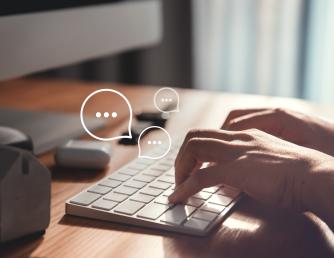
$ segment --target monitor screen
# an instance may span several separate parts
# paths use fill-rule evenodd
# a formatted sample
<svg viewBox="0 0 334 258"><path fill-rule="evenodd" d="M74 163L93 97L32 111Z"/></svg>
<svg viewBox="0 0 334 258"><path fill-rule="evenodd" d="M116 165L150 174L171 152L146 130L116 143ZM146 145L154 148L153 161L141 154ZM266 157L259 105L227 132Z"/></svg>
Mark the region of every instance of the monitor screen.
<svg viewBox="0 0 334 258"><path fill-rule="evenodd" d="M107 3L118 2L122 0L29 0L25 1L19 0L4 0L0 2L0 16L4 16L17 14L21 14L37 12L44 11L57 10L67 8L71 8L81 6L87 6Z"/></svg>

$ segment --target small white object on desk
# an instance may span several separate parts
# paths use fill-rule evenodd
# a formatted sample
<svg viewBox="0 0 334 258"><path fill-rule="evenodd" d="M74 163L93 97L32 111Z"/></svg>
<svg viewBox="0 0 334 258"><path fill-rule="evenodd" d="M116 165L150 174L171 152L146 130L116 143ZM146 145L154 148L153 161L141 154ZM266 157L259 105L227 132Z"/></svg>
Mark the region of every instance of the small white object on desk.
<svg viewBox="0 0 334 258"><path fill-rule="evenodd" d="M61 146L56 150L55 159L57 166L66 167L76 168L93 169L101 169L107 166L110 160L111 152L111 146L109 143L96 141L80 140L71 140L65 144Z"/></svg>

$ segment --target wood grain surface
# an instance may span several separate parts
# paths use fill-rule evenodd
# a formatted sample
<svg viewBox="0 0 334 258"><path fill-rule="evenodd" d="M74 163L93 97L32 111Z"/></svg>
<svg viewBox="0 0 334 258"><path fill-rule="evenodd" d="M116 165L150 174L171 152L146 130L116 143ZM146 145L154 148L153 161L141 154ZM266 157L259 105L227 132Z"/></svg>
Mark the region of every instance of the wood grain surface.
<svg viewBox="0 0 334 258"><path fill-rule="evenodd" d="M0 245L0 257L143 257L147 258L172 257L226 257L230 258L237 257L334 257L334 233L320 220L311 214L299 214L266 206L248 198L244 198L227 219L207 237L195 237L125 225L94 220L65 215L65 200L77 193L136 157L138 151L136 147L122 146L113 141L113 155L108 169L96 172L70 169L60 169L55 167L52 152L39 156L40 160L51 169L52 177L51 223L43 236L33 236ZM119 90L128 98L135 112L154 110L153 95L158 88L145 86L92 83L72 81L40 80L22 79L0 83L0 106L22 108L32 110L73 112L79 116L80 106L87 95L97 89L104 88L111 88ZM243 107L284 107L334 118L334 108L317 106L300 100L267 97L252 95L245 95L177 89L180 95L180 112L173 114L167 125L167 129L173 137L192 128L219 128L230 109ZM126 117L123 123L113 125L101 132L103 134L122 132L126 127ZM97 103L101 109L109 103Z"/></svg>

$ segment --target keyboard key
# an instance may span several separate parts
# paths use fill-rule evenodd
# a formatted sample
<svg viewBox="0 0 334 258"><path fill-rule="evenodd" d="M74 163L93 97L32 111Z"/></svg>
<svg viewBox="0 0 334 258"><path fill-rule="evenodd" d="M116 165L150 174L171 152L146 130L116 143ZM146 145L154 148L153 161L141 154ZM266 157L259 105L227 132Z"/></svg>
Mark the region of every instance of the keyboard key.
<svg viewBox="0 0 334 258"><path fill-rule="evenodd" d="M164 161L162 161L158 164L162 165L166 166L169 170L173 165L174 167L174 161L162 160Z"/></svg>
<svg viewBox="0 0 334 258"><path fill-rule="evenodd" d="M187 200L186 204L189 205L196 207L201 207L199 206L203 205L204 201L203 200L191 197Z"/></svg>
<svg viewBox="0 0 334 258"><path fill-rule="evenodd" d="M191 215L191 214L196 208L191 206L183 205L181 205L179 204L170 209L165 213L163 215L160 220L169 224L180 225L181 225L184 220L186 220L187 217Z"/></svg>
<svg viewBox="0 0 334 258"><path fill-rule="evenodd" d="M220 188L216 186L213 187L205 188L202 190L203 192L214 193Z"/></svg>
<svg viewBox="0 0 334 258"><path fill-rule="evenodd" d="M131 200L137 201L145 203L148 203L152 201L155 197L153 196L148 195L139 193L135 195L130 197Z"/></svg>
<svg viewBox="0 0 334 258"><path fill-rule="evenodd" d="M217 194L225 196L228 196L234 199L240 194L240 190L238 190L238 189L225 186L221 187L216 193Z"/></svg>
<svg viewBox="0 0 334 258"><path fill-rule="evenodd" d="M163 174L163 171L157 170L150 169L143 171L143 174L146 175L157 177Z"/></svg>
<svg viewBox="0 0 334 258"><path fill-rule="evenodd" d="M126 181L132 177L127 175L117 173L115 174L111 174L109 177L109 179L121 181L123 182Z"/></svg>
<svg viewBox="0 0 334 258"><path fill-rule="evenodd" d="M163 194L164 196L168 196L172 194L174 191L170 189L166 190Z"/></svg>
<svg viewBox="0 0 334 258"><path fill-rule="evenodd" d="M156 170L162 172L168 171L167 170L171 167L161 164L157 164L151 167L152 170Z"/></svg>
<svg viewBox="0 0 334 258"><path fill-rule="evenodd" d="M211 204L213 203L209 203L205 204L205 205L201 207L201 211L202 210L213 212L218 214L222 212L225 208L225 207L221 205Z"/></svg>
<svg viewBox="0 0 334 258"><path fill-rule="evenodd" d="M141 210L137 215L139 217L154 220L158 219L163 213L169 209L169 207L170 206L156 203L151 203Z"/></svg>
<svg viewBox="0 0 334 258"><path fill-rule="evenodd" d="M196 194L192 196L192 197L203 200L206 200L210 198L212 194L210 193L204 192L200 192Z"/></svg>
<svg viewBox="0 0 334 258"><path fill-rule="evenodd" d="M203 231L204 230L207 228L210 223L207 221L201 220L194 218L190 218L184 225L185 227L194 229Z"/></svg>
<svg viewBox="0 0 334 258"><path fill-rule="evenodd" d="M175 183L175 178L171 176L164 175L160 177L159 176L158 181L160 181L165 182L173 184Z"/></svg>
<svg viewBox="0 0 334 258"><path fill-rule="evenodd" d="M87 206L102 196L99 194L87 192L82 192L77 196L70 200L70 203L76 204L84 206Z"/></svg>
<svg viewBox="0 0 334 258"><path fill-rule="evenodd" d="M151 182L153 183L149 184L149 187L153 187L154 188L166 190L167 189L171 186L171 184L163 182L155 181L156 182Z"/></svg>
<svg viewBox="0 0 334 258"><path fill-rule="evenodd" d="M133 176L139 173L141 171L129 168L124 168L120 170L119 173L122 174Z"/></svg>
<svg viewBox="0 0 334 258"><path fill-rule="evenodd" d="M134 177L133 180L144 182L148 183L153 181L153 180L156 178L151 176L145 175L138 175Z"/></svg>
<svg viewBox="0 0 334 258"><path fill-rule="evenodd" d="M116 180L114 180L106 179L98 183L100 185L107 186L111 188L115 188L121 184L121 182Z"/></svg>
<svg viewBox="0 0 334 258"><path fill-rule="evenodd" d="M202 210L198 210L191 216L194 218L200 219L208 221L213 221L217 216L217 214L212 212Z"/></svg>
<svg viewBox="0 0 334 258"><path fill-rule="evenodd" d="M214 195L207 201L210 203L226 206L228 206L233 200L233 199L227 196L219 195Z"/></svg>
<svg viewBox="0 0 334 258"><path fill-rule="evenodd" d="M126 186L131 187L139 189L143 188L146 184L145 182L135 181L136 180L131 180L126 182L125 181L124 186Z"/></svg>
<svg viewBox="0 0 334 258"><path fill-rule="evenodd" d="M105 199L117 202L121 202L128 198L128 196L126 195L113 192L110 193L106 194L108 195L105 195L103 199Z"/></svg>
<svg viewBox="0 0 334 258"><path fill-rule="evenodd" d="M175 177L175 169L173 168L171 169L167 172L166 171L165 175L173 177Z"/></svg>
<svg viewBox="0 0 334 258"><path fill-rule="evenodd" d="M140 193L141 193L153 196L159 196L163 191L164 190L148 187L145 188L141 190L140 189Z"/></svg>
<svg viewBox="0 0 334 258"><path fill-rule="evenodd" d="M157 197L154 201L156 203L164 204L169 206L170 207L175 205L173 204L168 201L168 197L166 196L161 196Z"/></svg>
<svg viewBox="0 0 334 258"><path fill-rule="evenodd" d="M138 159L136 162L141 164L150 165L156 162L156 160L148 159Z"/></svg>
<svg viewBox="0 0 334 258"><path fill-rule="evenodd" d="M115 206L119 204L116 202L104 199L100 199L98 200L94 203L92 205L93 208L95 208L109 211L110 210L115 207Z"/></svg>
<svg viewBox="0 0 334 258"><path fill-rule="evenodd" d="M146 204L139 202L138 202L131 200L127 200L114 209L115 212L121 213L129 215L133 215L134 214L139 210Z"/></svg>
<svg viewBox="0 0 334 258"><path fill-rule="evenodd" d="M138 191L138 189L131 187L123 186L123 185L119 187L114 190L115 193L118 193L127 195L131 195Z"/></svg>
<svg viewBox="0 0 334 258"><path fill-rule="evenodd" d="M140 171L144 170L148 165L141 163L133 163L135 164L130 164L128 167L132 169L134 169Z"/></svg>
<svg viewBox="0 0 334 258"><path fill-rule="evenodd" d="M172 156L166 156L165 160L167 160L167 161L175 163L175 156L174 155Z"/></svg>
<svg viewBox="0 0 334 258"><path fill-rule="evenodd" d="M99 185L95 185L91 187L88 190L88 192L97 193L103 195L107 193L112 190L110 187L103 186Z"/></svg>

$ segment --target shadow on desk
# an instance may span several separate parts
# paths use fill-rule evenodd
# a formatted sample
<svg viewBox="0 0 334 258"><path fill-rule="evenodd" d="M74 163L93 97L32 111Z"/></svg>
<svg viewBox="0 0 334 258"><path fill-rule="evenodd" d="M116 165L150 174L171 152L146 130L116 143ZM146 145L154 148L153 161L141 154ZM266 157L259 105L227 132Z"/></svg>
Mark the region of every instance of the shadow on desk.
<svg viewBox="0 0 334 258"><path fill-rule="evenodd" d="M0 257L8 257L2 254L5 252L11 250L13 250L19 246L24 248L25 246L29 248L25 249L25 253L23 254L18 254L14 256L17 257L24 257L34 252L35 249L40 245L41 245L44 239L43 234L44 236L44 230L43 232L39 232L35 234L23 237L16 240L15 240L0 244Z"/></svg>
<svg viewBox="0 0 334 258"><path fill-rule="evenodd" d="M78 226L125 232L131 232L137 234L162 236L165 257L227 257L231 258L238 257L254 257L258 258L265 257L334 257L334 249L327 240L323 232L315 222L307 216L289 211L276 209L262 205L250 199L245 198L234 212L223 222L221 227L218 227L206 237L196 237L169 232L149 229L121 224L87 219L65 215L59 222L60 224Z"/></svg>

